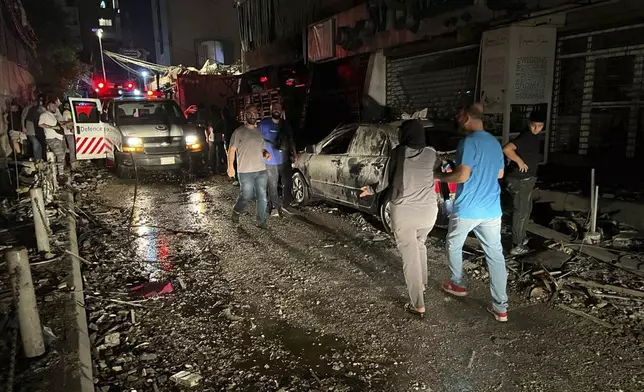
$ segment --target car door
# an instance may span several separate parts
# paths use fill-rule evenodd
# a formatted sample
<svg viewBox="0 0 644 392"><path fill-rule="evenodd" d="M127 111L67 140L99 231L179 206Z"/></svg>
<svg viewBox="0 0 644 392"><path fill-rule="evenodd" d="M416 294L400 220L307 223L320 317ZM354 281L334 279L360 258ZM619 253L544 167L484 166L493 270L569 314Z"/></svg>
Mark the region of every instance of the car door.
<svg viewBox="0 0 644 392"><path fill-rule="evenodd" d="M347 197L349 202L365 210L370 210L377 207L378 195L362 198L360 198L361 188L365 186L374 186L382 182L386 173L385 169L389 158L388 138L387 134L382 125L361 125L358 129L349 149L348 160L348 172L346 175L346 184L348 188Z"/></svg>
<svg viewBox="0 0 644 392"><path fill-rule="evenodd" d="M343 172L347 166L348 151L349 147L358 127L357 125L346 127L340 130L335 131L332 136L324 140L316 146L316 152L312 157L308 165L309 177L312 192L320 197L336 200L341 200L342 190L342 184L338 184Z"/></svg>
<svg viewBox="0 0 644 392"><path fill-rule="evenodd" d="M111 142L105 138L104 124L100 121L101 105L100 100L88 98L69 98L70 103L72 110L72 117L74 124L74 131L76 155L76 159L83 160L105 158L108 151L112 149Z"/></svg>

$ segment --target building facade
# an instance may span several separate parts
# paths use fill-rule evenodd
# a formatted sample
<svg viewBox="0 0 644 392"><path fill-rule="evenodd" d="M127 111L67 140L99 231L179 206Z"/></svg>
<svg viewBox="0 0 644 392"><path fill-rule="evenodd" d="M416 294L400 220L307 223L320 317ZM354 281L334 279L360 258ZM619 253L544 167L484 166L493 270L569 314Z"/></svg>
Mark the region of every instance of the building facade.
<svg viewBox="0 0 644 392"><path fill-rule="evenodd" d="M457 108L475 101L482 101L486 108L486 128L504 142L523 129L532 110L545 110L548 114L548 123L543 137L543 152L548 162L582 165L607 163L606 154L614 161L640 160L644 157L643 56L644 2L637 0L533 0L513 1L437 0L366 2L311 23L302 38L306 60L317 66L334 67L339 76L350 58L364 76L359 87L361 118L369 121L427 108L429 117L437 121L452 121ZM276 42L256 34L262 30L251 26L246 33L242 27L242 43L248 44L246 37L253 37L254 45L249 53L269 52Z"/></svg>
<svg viewBox="0 0 644 392"><path fill-rule="evenodd" d="M34 90L34 80L28 69L29 64L33 59L33 52L36 43L34 34L26 19L21 3L17 0L12 0L0 2L0 111L4 111L7 100L17 99L23 102L32 97Z"/></svg>
<svg viewBox="0 0 644 392"><path fill-rule="evenodd" d="M241 48L237 16L233 1L196 0L189 2L183 2L176 0L152 0L152 12L155 46L156 62L165 65L181 65L201 68L207 60L223 64L232 64L240 59Z"/></svg>

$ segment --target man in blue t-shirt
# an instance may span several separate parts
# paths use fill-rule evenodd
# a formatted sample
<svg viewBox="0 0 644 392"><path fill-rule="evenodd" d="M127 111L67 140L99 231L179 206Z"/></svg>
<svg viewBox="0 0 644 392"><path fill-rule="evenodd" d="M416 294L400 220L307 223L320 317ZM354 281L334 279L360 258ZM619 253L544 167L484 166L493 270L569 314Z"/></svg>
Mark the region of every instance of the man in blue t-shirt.
<svg viewBox="0 0 644 392"><path fill-rule="evenodd" d="M259 129L265 140L265 148L270 153L270 158L265 160L268 177L268 190L270 207L272 216L282 216L283 212L291 213L290 204L292 201L292 172L291 159L295 159L296 151L290 126L282 117L283 113L281 103L274 101L271 105L271 117L265 119L260 122ZM278 190L280 177L281 178L283 187L283 200L280 199Z"/></svg>
<svg viewBox="0 0 644 392"><path fill-rule="evenodd" d="M443 282L442 287L448 293L461 297L467 295L463 274L463 263L462 248L469 233L473 231L479 240L485 254L490 278L490 285L493 302L488 307L488 311L493 314L497 321L507 322L507 295L506 290L507 276L501 241L501 212L499 179L504 175L504 157L500 143L494 136L483 130L483 111L480 103L460 111L457 119L460 126L467 135L462 139L457 148L456 169L451 173L438 172L437 176L441 181L457 183L457 192L449 225L446 241L446 249L451 272L451 279Z"/></svg>

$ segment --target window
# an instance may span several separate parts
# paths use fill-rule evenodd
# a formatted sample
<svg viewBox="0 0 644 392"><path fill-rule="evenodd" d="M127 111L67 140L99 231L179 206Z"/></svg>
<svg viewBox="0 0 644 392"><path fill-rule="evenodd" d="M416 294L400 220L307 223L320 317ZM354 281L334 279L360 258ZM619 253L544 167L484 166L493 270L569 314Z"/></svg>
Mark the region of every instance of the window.
<svg viewBox="0 0 644 392"><path fill-rule="evenodd" d="M321 150L321 154L333 155L337 155L346 154L349 148L349 146L358 128L353 128L337 136L327 143Z"/></svg>
<svg viewBox="0 0 644 392"><path fill-rule="evenodd" d="M376 127L364 126L360 126L351 146L350 153L352 155L367 156L380 156L383 150L384 144L387 140L386 133Z"/></svg>
<svg viewBox="0 0 644 392"><path fill-rule="evenodd" d="M223 64L224 62L224 54L223 43L220 41L204 41L199 44L198 61L198 66L202 66L207 60L218 63Z"/></svg>
<svg viewBox="0 0 644 392"><path fill-rule="evenodd" d="M101 1L100 3L100 7L101 9L105 9L106 7L106 3L105 1Z"/></svg>
<svg viewBox="0 0 644 392"><path fill-rule="evenodd" d="M632 99L634 75L635 55L622 56L605 58L600 58L595 61L595 68L593 98L593 102L608 102L629 101Z"/></svg>
<svg viewBox="0 0 644 392"><path fill-rule="evenodd" d="M175 102L170 100L166 101L152 101L138 100L136 101L126 101L117 103L115 108L116 124L120 126L127 125L167 124L185 124L186 120L183 113Z"/></svg>
<svg viewBox="0 0 644 392"><path fill-rule="evenodd" d="M81 124L86 123L99 123L99 112L96 103L91 101L74 101L73 104L73 108L77 123Z"/></svg>
<svg viewBox="0 0 644 392"><path fill-rule="evenodd" d="M112 19L99 18L99 26L112 26Z"/></svg>

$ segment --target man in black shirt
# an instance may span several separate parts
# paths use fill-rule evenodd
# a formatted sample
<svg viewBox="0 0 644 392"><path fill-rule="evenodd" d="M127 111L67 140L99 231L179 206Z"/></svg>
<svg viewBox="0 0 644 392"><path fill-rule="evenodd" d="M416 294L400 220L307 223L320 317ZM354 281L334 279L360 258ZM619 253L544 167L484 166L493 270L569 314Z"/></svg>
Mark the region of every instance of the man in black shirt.
<svg viewBox="0 0 644 392"><path fill-rule="evenodd" d="M513 199L513 216L512 223L513 247L509 254L518 255L528 253L525 228L530 216L532 208L532 201L531 196L537 177L537 166L541 159L539 133L543 130L546 117L544 113L534 112L530 115L528 129L503 147L504 154L510 161L505 173L507 188Z"/></svg>

